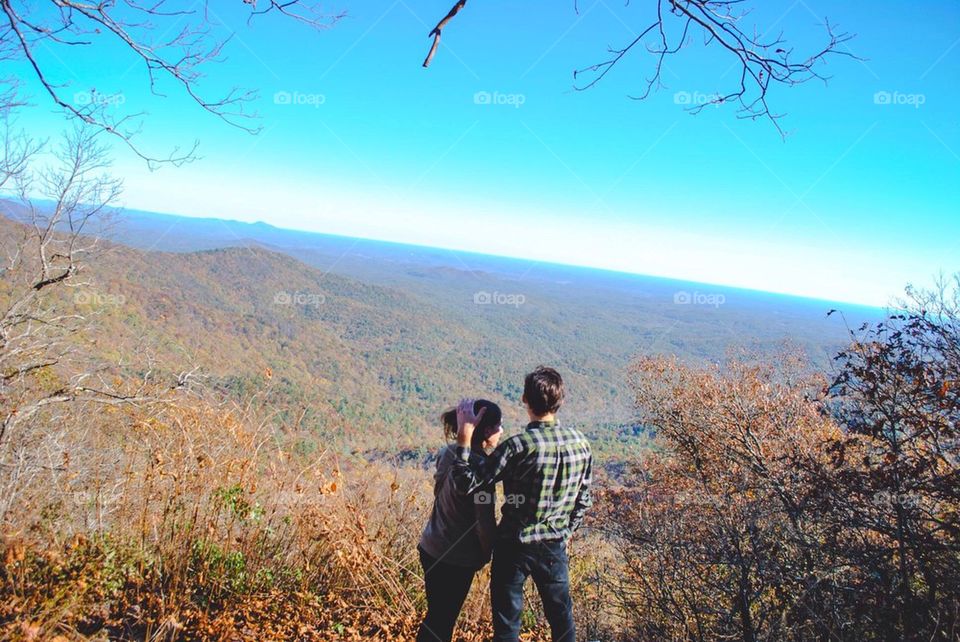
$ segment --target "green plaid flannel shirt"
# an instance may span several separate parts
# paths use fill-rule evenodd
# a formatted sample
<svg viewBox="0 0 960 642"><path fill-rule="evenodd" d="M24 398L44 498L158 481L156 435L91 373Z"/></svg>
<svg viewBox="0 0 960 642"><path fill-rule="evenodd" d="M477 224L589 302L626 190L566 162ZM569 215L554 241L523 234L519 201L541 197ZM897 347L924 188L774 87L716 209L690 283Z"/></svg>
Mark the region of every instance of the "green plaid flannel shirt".
<svg viewBox="0 0 960 642"><path fill-rule="evenodd" d="M488 491L492 491L495 484L502 479L505 497L497 537L516 539L524 543L567 539L579 526L587 509L591 506L592 456L589 442L581 432L561 426L554 422L531 422L522 433L511 437L500 444L491 456L479 463L476 458L470 462L470 448L458 447L452 471L454 485L459 492L489 501Z"/></svg>

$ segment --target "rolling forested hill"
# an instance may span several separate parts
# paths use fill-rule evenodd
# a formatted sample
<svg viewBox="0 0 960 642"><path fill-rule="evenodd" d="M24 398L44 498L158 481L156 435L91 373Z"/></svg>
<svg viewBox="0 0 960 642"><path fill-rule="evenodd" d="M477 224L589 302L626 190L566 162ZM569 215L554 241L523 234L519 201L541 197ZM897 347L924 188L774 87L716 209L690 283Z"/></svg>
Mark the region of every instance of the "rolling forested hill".
<svg viewBox="0 0 960 642"><path fill-rule="evenodd" d="M333 444L343 452L421 456L441 443L435 417L464 395L485 395L504 405L508 432L524 421L519 401L523 374L541 362L557 366L567 378L570 396L564 412L568 421L582 425L607 452L637 443L627 379L628 365L637 354L674 354L687 361L719 361L736 348L762 353L781 348L786 340L808 353L811 363L823 366L847 338L842 320L825 317L831 303L589 269L284 230L265 225L131 212L110 227L113 244L89 265L88 286L76 289L72 304L96 319L90 347L102 359L172 373L199 367L209 386L240 401L255 395L272 405L285 422L295 422L316 438L301 440L306 451ZM877 311L844 306L851 324ZM5 235L16 223L3 218Z"/></svg>

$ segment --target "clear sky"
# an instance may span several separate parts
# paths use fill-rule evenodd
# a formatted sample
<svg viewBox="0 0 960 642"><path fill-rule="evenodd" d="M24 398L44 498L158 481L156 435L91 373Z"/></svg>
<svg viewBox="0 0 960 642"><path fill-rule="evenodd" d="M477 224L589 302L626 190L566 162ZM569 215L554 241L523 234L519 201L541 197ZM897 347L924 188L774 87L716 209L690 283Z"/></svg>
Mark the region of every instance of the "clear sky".
<svg viewBox="0 0 960 642"><path fill-rule="evenodd" d="M915 2L758 1L743 27L784 32L799 51L823 42L822 18L858 36L846 48L866 60L833 58L825 69L832 81L772 90L770 98L791 134L785 142L769 123L738 120L732 107L711 107L694 117L677 104L678 91L693 97L730 89L738 72L729 59L697 37L663 71L666 87L643 102L627 98L641 91L653 60L639 49L589 92L572 91L572 70L604 59L606 47L628 43L652 18L650 1L580 0L577 14L573 2L472 0L444 32L444 43L430 69L421 68L431 26L448 10L452 0L330 0L330 10L347 10L348 17L322 33L289 22L266 18L246 27L239 3L211 3L214 18L236 34L203 87L212 95L233 85L258 89L261 133L255 137L222 123L167 86L167 99L150 96L141 64L118 47L100 48L96 56L81 50L46 47L38 54L70 92L122 93L122 110L149 112L139 144L158 153L199 139L201 159L184 167L149 172L142 161L118 147L115 170L125 181L124 205L137 209L254 221L301 229L549 260L883 306L908 283L924 284L937 272L960 270L960 3L950 0ZM64 127L64 119L28 79L34 105L20 123L49 137ZM887 92L891 104L877 104L876 92ZM478 104L479 91L496 104Z"/></svg>

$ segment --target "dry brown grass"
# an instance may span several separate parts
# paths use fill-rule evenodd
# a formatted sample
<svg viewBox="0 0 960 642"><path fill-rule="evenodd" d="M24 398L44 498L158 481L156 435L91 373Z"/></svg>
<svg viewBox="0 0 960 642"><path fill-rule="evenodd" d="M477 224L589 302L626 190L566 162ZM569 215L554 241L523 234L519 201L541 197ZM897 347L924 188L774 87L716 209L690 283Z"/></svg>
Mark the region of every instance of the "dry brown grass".
<svg viewBox="0 0 960 642"><path fill-rule="evenodd" d="M40 418L47 432L34 432L6 445L6 461L23 460L17 480L5 470L3 482L9 499L4 516L0 586L0 638L14 640L136 639L141 640L253 640L412 639L423 610L422 578L415 548L432 499L431 476L426 470L375 463L343 462L328 452L307 460L292 453L292 437L251 415L194 400L149 407L70 408L65 414ZM489 631L488 571L479 574L461 619L460 639L479 640ZM537 639L541 624L532 593L526 639Z"/></svg>

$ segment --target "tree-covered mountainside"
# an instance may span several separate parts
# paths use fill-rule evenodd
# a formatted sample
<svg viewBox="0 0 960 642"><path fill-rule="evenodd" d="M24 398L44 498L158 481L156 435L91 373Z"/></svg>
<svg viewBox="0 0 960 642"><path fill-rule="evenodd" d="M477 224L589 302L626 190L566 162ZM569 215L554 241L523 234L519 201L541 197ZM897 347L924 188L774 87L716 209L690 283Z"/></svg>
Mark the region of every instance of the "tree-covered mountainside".
<svg viewBox="0 0 960 642"><path fill-rule="evenodd" d="M304 427L315 439L304 439L300 447L308 451L333 444L340 451L421 458L442 443L435 417L464 395L484 395L504 406L508 432L523 422L520 394L523 374L541 362L556 365L567 377L570 394L564 412L567 421L582 425L598 442L600 451L618 452L639 442L625 372L637 354L675 354L688 361L718 361L736 348L767 353L789 340L821 365L844 342L845 328L840 319L826 319L828 303L616 273L282 230L268 226L131 214L115 220L108 229L116 242L91 264L82 285L71 289L75 309L96 320L88 336L95 354L107 362L133 364L129 354L143 355L156 371L174 374L197 367L209 386L238 401L259 394L277 409L278 419ZM3 232L8 238L17 224L3 218Z"/></svg>

